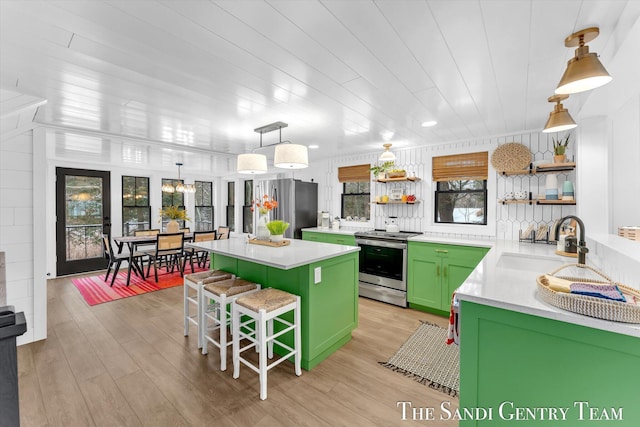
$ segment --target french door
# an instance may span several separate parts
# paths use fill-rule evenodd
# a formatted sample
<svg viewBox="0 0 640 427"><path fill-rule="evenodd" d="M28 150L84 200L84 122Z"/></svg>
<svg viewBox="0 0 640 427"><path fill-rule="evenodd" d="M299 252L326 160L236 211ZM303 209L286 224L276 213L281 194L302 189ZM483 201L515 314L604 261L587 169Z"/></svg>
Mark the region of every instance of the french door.
<svg viewBox="0 0 640 427"><path fill-rule="evenodd" d="M107 263L103 253L102 240L103 233L110 234L110 172L90 170L63 168L59 167L56 170L56 232L57 276L103 269L107 267Z"/></svg>

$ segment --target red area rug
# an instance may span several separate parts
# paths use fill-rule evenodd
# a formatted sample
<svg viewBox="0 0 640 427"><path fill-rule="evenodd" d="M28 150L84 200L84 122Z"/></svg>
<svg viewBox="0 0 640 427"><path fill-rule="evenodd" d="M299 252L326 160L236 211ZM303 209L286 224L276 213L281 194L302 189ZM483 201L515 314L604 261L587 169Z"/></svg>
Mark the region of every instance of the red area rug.
<svg viewBox="0 0 640 427"><path fill-rule="evenodd" d="M112 287L109 286L112 276L109 277L109 283L103 280L106 272L99 275L72 279L72 281L89 306L93 306L99 304L143 294L182 285L183 279L177 270L173 273L167 272L163 269L158 269L158 283L154 281L153 270L150 276L144 280L132 273L131 276L130 285L126 286L127 271L120 271ZM192 271L188 266L185 270L188 275ZM204 270L196 267L196 272Z"/></svg>

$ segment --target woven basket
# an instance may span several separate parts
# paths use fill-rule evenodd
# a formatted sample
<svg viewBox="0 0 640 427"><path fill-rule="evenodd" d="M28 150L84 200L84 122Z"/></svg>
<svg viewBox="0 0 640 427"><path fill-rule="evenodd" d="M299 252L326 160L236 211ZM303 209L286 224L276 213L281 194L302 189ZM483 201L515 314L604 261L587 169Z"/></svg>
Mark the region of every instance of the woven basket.
<svg viewBox="0 0 640 427"><path fill-rule="evenodd" d="M554 291L541 282L544 275L537 278L538 291L542 299L546 302L552 305L569 311L588 316L601 319L619 322L630 323L640 323L640 306L638 305L582 295ZM628 295L638 295L638 290L614 282L608 277L599 271L589 266L581 264L570 264L560 267L548 275L575 282L612 285L617 285L622 293ZM586 280L583 278L569 277L556 274L566 268L575 266L588 269L592 271L605 280Z"/></svg>

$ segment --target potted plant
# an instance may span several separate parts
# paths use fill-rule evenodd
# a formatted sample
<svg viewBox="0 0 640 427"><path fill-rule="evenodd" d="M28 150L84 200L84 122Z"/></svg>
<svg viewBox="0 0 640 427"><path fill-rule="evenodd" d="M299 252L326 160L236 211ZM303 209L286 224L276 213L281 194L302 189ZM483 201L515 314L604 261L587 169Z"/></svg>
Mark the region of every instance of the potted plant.
<svg viewBox="0 0 640 427"><path fill-rule="evenodd" d="M290 224L281 220L274 220L267 223L266 226L271 234L270 240L273 242L279 242L283 241L283 237L284 233L288 228Z"/></svg>
<svg viewBox="0 0 640 427"><path fill-rule="evenodd" d="M173 205L160 210L160 215L159 222L161 223L164 218L168 218L170 220L167 224L166 228L166 232L170 233L174 233L178 232L180 228L177 220L190 221L190 219L187 215L186 210L178 208L180 207Z"/></svg>
<svg viewBox="0 0 640 427"><path fill-rule="evenodd" d="M383 174L395 166L395 163L392 161L386 161L379 165L376 165L370 168L374 175L374 178L377 179L380 174Z"/></svg>
<svg viewBox="0 0 640 427"><path fill-rule="evenodd" d="M567 134L564 138L559 138L552 137L553 142L554 152L554 163L565 163L566 159L565 151L568 145L571 135L572 134Z"/></svg>

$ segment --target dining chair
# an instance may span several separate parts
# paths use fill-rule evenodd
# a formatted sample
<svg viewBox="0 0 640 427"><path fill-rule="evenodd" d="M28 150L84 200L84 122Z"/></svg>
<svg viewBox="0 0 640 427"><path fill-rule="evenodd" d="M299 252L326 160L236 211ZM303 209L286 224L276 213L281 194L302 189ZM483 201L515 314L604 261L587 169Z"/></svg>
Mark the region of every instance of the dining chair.
<svg viewBox="0 0 640 427"><path fill-rule="evenodd" d="M146 236L155 236L159 234L160 233L160 229L141 229L139 230L134 230L134 235L135 237ZM149 250L153 249L153 246L149 245L141 245L140 250Z"/></svg>
<svg viewBox="0 0 640 427"><path fill-rule="evenodd" d="M198 266L202 268L207 266L206 265L209 255L208 251L194 249L194 248L189 247L184 249L183 270L184 272L186 265L187 259L189 260L191 268L191 272L194 273L193 257L195 254ZM198 231L193 233L193 242L200 242L216 240L216 231L210 230L212 231Z"/></svg>
<svg viewBox="0 0 640 427"><path fill-rule="evenodd" d="M179 231L185 233L185 234L190 233L191 233L190 228L188 227L184 227L186 228L180 228Z"/></svg>
<svg viewBox="0 0 640 427"><path fill-rule="evenodd" d="M219 226L217 230L217 234L216 239L219 240L228 239L229 237L230 231L230 227L226 226Z"/></svg>
<svg viewBox="0 0 640 427"><path fill-rule="evenodd" d="M183 277L183 271L181 259L183 255L184 243L184 233L179 232L177 233L161 233L157 235L157 239L155 249L143 252L149 257L148 267L146 277L149 277L152 263L154 267L155 281L158 282L158 275L157 271L159 267L159 263L164 260L167 272L172 272L176 266L180 272L181 277Z"/></svg>
<svg viewBox="0 0 640 427"><path fill-rule="evenodd" d="M114 253L108 234L103 234L103 239L102 237L104 253L108 260L108 264L106 274L104 281L107 282L113 266L113 275L109 286L112 287L114 283L121 265L123 261L130 261L130 258L135 265L128 268L137 268L138 271L143 271L142 267L137 262L147 255L141 252L134 252L131 257L131 253Z"/></svg>

